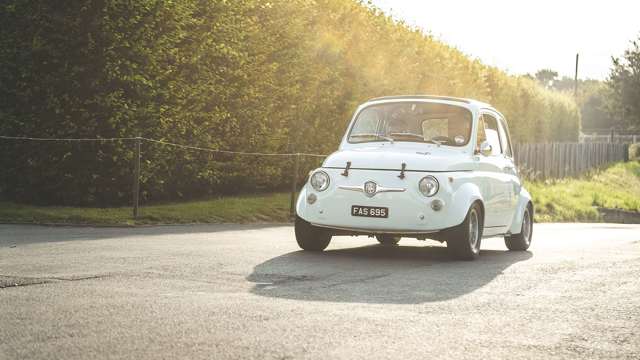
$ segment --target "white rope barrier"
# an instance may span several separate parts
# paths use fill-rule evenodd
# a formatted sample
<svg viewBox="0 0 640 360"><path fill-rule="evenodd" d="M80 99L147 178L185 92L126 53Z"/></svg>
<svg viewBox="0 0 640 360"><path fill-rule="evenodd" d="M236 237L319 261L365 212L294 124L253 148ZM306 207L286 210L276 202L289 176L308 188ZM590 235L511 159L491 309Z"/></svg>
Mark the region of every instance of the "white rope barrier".
<svg viewBox="0 0 640 360"><path fill-rule="evenodd" d="M251 156L297 156L320 157L325 157L327 156L322 154L302 153L272 153L250 152L246 152L234 151L200 147L174 143L142 137L107 138L48 138L26 137L22 137L4 136L0 135L0 139L34 141L64 141L71 142L76 141L80 142L101 141L122 141L139 140L146 141L163 145L177 147L186 149L236 155Z"/></svg>
<svg viewBox="0 0 640 360"><path fill-rule="evenodd" d="M86 142L93 141L109 141L132 140L136 140L136 137L130 138L131 137L121 138L46 138L28 137L24 137L4 136L0 135L0 139L18 140L37 141L88 141Z"/></svg>

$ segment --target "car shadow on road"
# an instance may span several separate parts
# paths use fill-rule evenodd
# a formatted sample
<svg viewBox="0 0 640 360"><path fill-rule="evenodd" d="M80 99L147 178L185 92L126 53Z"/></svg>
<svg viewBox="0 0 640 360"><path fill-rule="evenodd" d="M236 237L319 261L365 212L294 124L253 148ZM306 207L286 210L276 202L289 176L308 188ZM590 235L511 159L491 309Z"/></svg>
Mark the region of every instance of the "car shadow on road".
<svg viewBox="0 0 640 360"><path fill-rule="evenodd" d="M345 249L329 250L322 253L313 253L301 251L292 252L276 257L257 265L246 279L255 284L250 292L262 296L297 300L366 303L383 303L412 304L448 300L464 295L484 286L501 274L505 269L518 262L527 260L533 255L529 252L515 252L491 250L483 250L478 260L470 262L451 260L444 246L409 246L387 247L378 245Z"/></svg>

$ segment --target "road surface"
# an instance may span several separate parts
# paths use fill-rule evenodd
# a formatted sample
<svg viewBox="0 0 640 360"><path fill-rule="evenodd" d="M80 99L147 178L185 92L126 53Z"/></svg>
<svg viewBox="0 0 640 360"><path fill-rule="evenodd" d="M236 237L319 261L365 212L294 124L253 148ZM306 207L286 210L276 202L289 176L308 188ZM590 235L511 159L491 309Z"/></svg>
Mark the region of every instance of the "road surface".
<svg viewBox="0 0 640 360"><path fill-rule="evenodd" d="M100 359L113 358L264 359L375 359L382 358L423 359L640 358L640 225L575 224L536 224L530 252L507 252L501 239L483 239L481 258L474 262L451 261L439 243L404 239L397 248L384 247L365 237L336 237L326 252L318 254L298 251L291 226L245 226L235 225L171 226L140 228L83 228L0 225L0 359Z"/></svg>

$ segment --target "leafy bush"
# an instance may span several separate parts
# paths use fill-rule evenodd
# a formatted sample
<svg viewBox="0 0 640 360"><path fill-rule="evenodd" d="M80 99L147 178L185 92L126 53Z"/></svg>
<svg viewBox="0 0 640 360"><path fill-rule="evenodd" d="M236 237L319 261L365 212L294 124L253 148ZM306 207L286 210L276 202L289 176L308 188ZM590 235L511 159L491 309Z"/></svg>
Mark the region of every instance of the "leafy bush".
<svg viewBox="0 0 640 360"><path fill-rule="evenodd" d="M527 142L576 140L580 115L572 99L544 89L528 78L511 76L483 64L364 3L348 0L235 1L209 0L171 2L158 0L120 1L116 0L32 1L5 0L0 6L0 134L18 136L65 137L145 137L198 146L240 151L329 153L335 149L356 105L370 97L393 94L424 93L471 97L491 103L507 115L515 141ZM132 142L76 143L41 143L0 141L0 196L10 200L36 203L109 205L126 203L130 196L133 150ZM144 200L168 200L284 188L290 180L291 160L210 154L143 143L142 192ZM305 159L300 176L318 163L312 159Z"/></svg>

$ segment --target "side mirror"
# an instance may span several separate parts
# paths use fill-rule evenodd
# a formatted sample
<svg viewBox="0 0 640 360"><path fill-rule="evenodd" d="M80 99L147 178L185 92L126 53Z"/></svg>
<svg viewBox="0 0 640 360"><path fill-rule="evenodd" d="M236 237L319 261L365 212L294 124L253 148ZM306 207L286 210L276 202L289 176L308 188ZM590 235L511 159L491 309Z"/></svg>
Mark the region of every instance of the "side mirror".
<svg viewBox="0 0 640 360"><path fill-rule="evenodd" d="M487 141L483 141L480 145L479 148L476 153L482 154L482 155L486 156L490 156L492 152L492 147Z"/></svg>

